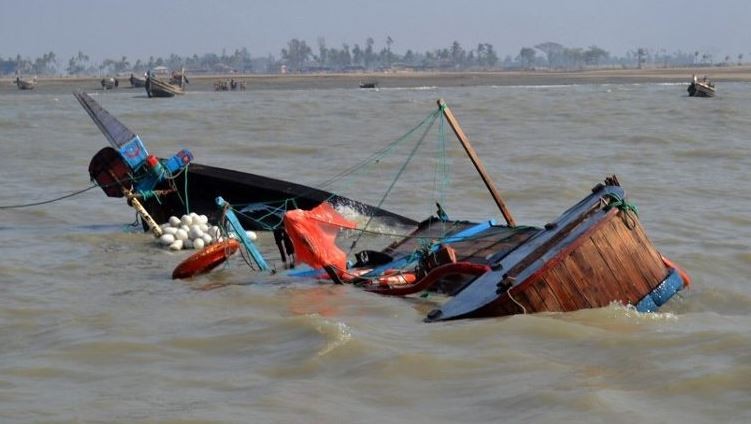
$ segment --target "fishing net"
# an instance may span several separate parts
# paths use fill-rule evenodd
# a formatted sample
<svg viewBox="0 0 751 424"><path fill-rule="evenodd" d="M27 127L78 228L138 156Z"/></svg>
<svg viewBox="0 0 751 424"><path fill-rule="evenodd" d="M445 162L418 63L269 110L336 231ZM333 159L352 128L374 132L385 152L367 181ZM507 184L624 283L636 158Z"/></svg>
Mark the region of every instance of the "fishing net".
<svg viewBox="0 0 751 424"><path fill-rule="evenodd" d="M236 213L253 212L266 223L276 221L271 225L267 225L267 230L286 231L294 246L295 263L304 263L315 269L330 265L340 270L346 270L351 254L358 259L355 265L360 262L359 253L379 251L396 243L415 254L402 262L405 268L414 265L414 260L433 253L450 234L457 231L449 219L452 207L447 211L442 207L451 177L450 173L452 154L463 156L455 144L447 142L447 123L442 108L437 108L404 134L350 167L342 169L329 179L314 186L327 191L333 195L319 206L309 210L298 209L296 198L289 198L263 204L233 205ZM421 218L433 216L421 224L418 232L414 225L406 227L383 221L381 216L364 213L338 201L339 196L360 200L377 208L399 212L405 207L410 208L409 216ZM462 160L464 166L471 166L470 161ZM453 152L449 152L449 146L454 146Z"/></svg>

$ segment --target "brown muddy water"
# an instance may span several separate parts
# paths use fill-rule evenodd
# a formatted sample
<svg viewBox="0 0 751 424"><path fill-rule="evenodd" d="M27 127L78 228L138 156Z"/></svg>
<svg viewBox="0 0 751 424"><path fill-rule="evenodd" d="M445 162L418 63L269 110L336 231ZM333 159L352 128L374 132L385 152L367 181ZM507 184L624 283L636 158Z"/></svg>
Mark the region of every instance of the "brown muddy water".
<svg viewBox="0 0 751 424"><path fill-rule="evenodd" d="M6 207L49 200L90 187L87 163L107 142L67 89L0 92L0 403L0 423L457 423L559 423L563 422L742 423L751 421L751 250L751 192L747 180L751 166L751 84L727 82L713 99L687 98L684 84L643 84L386 88L378 90L341 89L256 89L239 92L194 91L174 99L147 99L141 90L95 91L95 99L141 136L152 153L167 156L187 146L199 162L317 185L401 137L434 110L437 97L445 98L465 128L519 224L544 225L587 194L605 176L617 173L656 248L688 270L695 282L655 314L641 314L618 304L595 310L428 324L421 321L441 298L387 298L352 287L252 273L239 257L214 273L187 281L171 281L171 270L190 253L158 249L149 235L130 229L135 214L119 199L106 198L98 188L55 202L20 209ZM445 156L432 146L416 155L383 207L421 220L433 212L438 199L452 217L476 220L500 216L469 163L450 137L451 151ZM354 175L327 188L367 202L378 203L409 150L396 153L368 175ZM262 233L259 246L274 261L277 256L271 237ZM195 289L213 281L229 285L206 292ZM446 164L451 173L436 173L436 163Z"/></svg>

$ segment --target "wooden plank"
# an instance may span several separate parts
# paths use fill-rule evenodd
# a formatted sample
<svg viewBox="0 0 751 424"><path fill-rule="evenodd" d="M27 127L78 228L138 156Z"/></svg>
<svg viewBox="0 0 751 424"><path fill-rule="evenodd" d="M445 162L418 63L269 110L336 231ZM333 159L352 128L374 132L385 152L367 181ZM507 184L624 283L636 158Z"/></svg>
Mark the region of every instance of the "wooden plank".
<svg viewBox="0 0 751 424"><path fill-rule="evenodd" d="M649 256L641 242L636 236L635 229L631 229L624 223L622 219L617 219L612 224L614 229L617 233L617 238L620 247L628 256L631 260L633 265L639 272L643 274L648 286L654 279L647 265L649 261Z"/></svg>
<svg viewBox="0 0 751 424"><path fill-rule="evenodd" d="M524 309L522 308L513 301L511 299L508 295L504 295L493 305L494 316L507 315L512 315L517 314L524 313ZM514 299L518 298L514 294ZM525 306L528 310L529 309L526 304Z"/></svg>
<svg viewBox="0 0 751 424"><path fill-rule="evenodd" d="M538 293L543 301L545 306L545 310L551 312L558 312L565 311L555 293L544 279L541 278L536 280L533 284Z"/></svg>
<svg viewBox="0 0 751 424"><path fill-rule="evenodd" d="M556 293L561 305L567 311L571 311L590 307L591 306L583 294L579 292L576 280L573 274L569 272L566 266L567 262L564 260L549 273L556 278L557 284L553 284L549 279L548 281L550 286Z"/></svg>
<svg viewBox="0 0 751 424"><path fill-rule="evenodd" d="M629 298L631 302L637 302L645 295L651 291L648 282L648 278L644 273L641 267L638 266L638 258L634 255L628 252L630 240L621 239L616 231L616 226L610 226L613 230L609 237L603 238L602 243L610 248L614 252L621 252L621 254L613 255L612 259L618 272L632 276L627 282L627 286L629 289Z"/></svg>
<svg viewBox="0 0 751 424"><path fill-rule="evenodd" d="M575 250L572 255L583 269L587 277L585 283L590 286L591 292L596 293L597 298L593 299L596 306L606 306L613 300L617 299L618 295L617 291L612 290L610 284L604 276L609 274L609 270L592 243L588 241Z"/></svg>
<svg viewBox="0 0 751 424"><path fill-rule="evenodd" d="M612 245L608 242L608 238L616 238L617 234L610 225L603 228L604 231L593 234L592 238L598 250L612 272L612 281L614 286L618 291L621 300L627 303L633 303L641 298L643 290L640 290L635 287L633 282L641 280L643 276L636 270L630 269L622 264L621 257L627 259L627 256L622 254L622 251L614 249Z"/></svg>
<svg viewBox="0 0 751 424"><path fill-rule="evenodd" d="M651 244L647 239L637 221L636 226L630 230L622 220L616 224L619 230L619 237L624 240L633 240L628 253L634 257L638 261L635 266L645 274L650 290L657 286L665 277L664 266L659 256Z"/></svg>
<svg viewBox="0 0 751 424"><path fill-rule="evenodd" d="M622 223L614 221L611 225L616 235L609 238L607 243L616 251L625 253L618 257L624 267L633 270L639 278L635 278L632 284L641 295L639 299L651 291L653 282L652 276L645 266L640 266L643 262L642 254L634 250L634 246L638 246L633 238L633 234L629 234L628 238L617 232L622 227Z"/></svg>
<svg viewBox="0 0 751 424"><path fill-rule="evenodd" d="M644 247L644 252L649 259L645 259L645 263L649 263L651 265L649 269L660 283L668 275L667 268L663 262L660 254L649 239L643 227L637 221L636 236Z"/></svg>
<svg viewBox="0 0 751 424"><path fill-rule="evenodd" d="M494 183L488 174L484 166L477 155L474 149L469 142L468 138L464 133L457 120L443 99L438 99L438 105L443 113L452 129L459 140L489 191L507 223L511 227L516 225L514 220L506 206L500 194L497 190Z"/></svg>
<svg viewBox="0 0 751 424"><path fill-rule="evenodd" d="M555 271L555 269L551 269L544 277L540 279L547 286L547 290L551 292L552 296L554 296L558 303L561 311L568 311L578 309L575 303L568 292L562 288L566 286L567 282L561 280L560 276Z"/></svg>
<svg viewBox="0 0 751 424"><path fill-rule="evenodd" d="M627 240L622 239L621 240L613 225L607 225L602 233L597 234L594 238L600 249L603 256L608 263L614 274L614 280L623 296L622 300L629 302L640 299L645 294L644 290L639 288L638 284L643 281L643 277L638 269L627 265L633 262L635 258L625 250L628 244ZM615 240L620 242L615 245L609 242Z"/></svg>
<svg viewBox="0 0 751 424"><path fill-rule="evenodd" d="M512 294L517 301L524 304L522 300L526 298L527 313L536 312L541 312L546 311L546 307L542 298L535 287L531 282L527 282L511 291ZM521 287L521 290L518 288Z"/></svg>
<svg viewBox="0 0 751 424"><path fill-rule="evenodd" d="M599 298L599 290L594 286L588 283L588 277L585 269L582 268L574 257L573 258L573 252L563 261L566 270L573 278L573 285L582 296L588 305L588 307L598 307L597 299Z"/></svg>

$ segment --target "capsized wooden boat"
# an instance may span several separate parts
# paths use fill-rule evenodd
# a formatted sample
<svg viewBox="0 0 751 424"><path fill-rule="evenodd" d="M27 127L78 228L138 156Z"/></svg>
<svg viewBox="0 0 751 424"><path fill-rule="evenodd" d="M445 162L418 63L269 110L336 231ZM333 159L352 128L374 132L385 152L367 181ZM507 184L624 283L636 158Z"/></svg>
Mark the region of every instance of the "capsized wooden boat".
<svg viewBox="0 0 751 424"><path fill-rule="evenodd" d="M660 254L648 238L633 207L615 175L594 187L589 195L542 228L516 225L495 187L448 107L440 100L439 107L472 160L506 220L506 225L499 225L492 221L481 223L451 221L439 216L423 221L414 232L381 251L363 251L356 254L353 266L333 265L329 251L320 242L313 232L296 226L285 218L285 230L290 234L298 258L307 258L310 266L321 265L332 280L339 283L353 283L369 291L386 295L403 296L429 290L449 295L449 300L429 313L425 319L429 322L468 318L503 316L521 313L562 312L601 307L614 303L633 306L640 312L654 311L690 282L687 274ZM333 225L317 215L312 221ZM430 245L425 246L425 240L433 240Z"/></svg>
<svg viewBox="0 0 751 424"><path fill-rule="evenodd" d="M637 217L624 201L625 193L612 176L592 189L592 193L543 228L498 225L491 221L479 224L457 221L442 221L435 217L425 221L413 233L376 255L372 262L358 261L357 266L335 276L343 282L353 282L372 292L394 296L404 296L428 290L451 296L448 301L427 315L426 321L438 321L542 312L563 312L607 306L613 302L633 306L641 312L655 311L687 283L688 279L677 266L664 259L649 240ZM419 241L427 239L440 240L431 251L420 254Z"/></svg>
<svg viewBox="0 0 751 424"><path fill-rule="evenodd" d="M614 302L635 306L640 312L654 311L686 284L676 268L669 267L649 240L636 215L624 205L625 194L614 178L609 178L604 185L597 185L589 196L508 252L498 252L488 260L489 271L479 276L464 287L448 302L428 314L426 321L439 321L470 317L481 317L540 312L562 312L606 306Z"/></svg>
<svg viewBox="0 0 751 424"><path fill-rule="evenodd" d="M705 75L700 81L694 74L692 80L687 89L688 93L690 97L715 97L715 88L714 83L708 80Z"/></svg>
<svg viewBox="0 0 751 424"><path fill-rule="evenodd" d="M189 211L206 215L215 223L222 215L222 211L217 209L215 202L216 196L222 196L230 203L238 207L242 224L247 230L268 230L279 225L282 213L287 209L312 208L326 200L338 206L345 206L364 214L380 217L387 223L398 225L415 225L416 221L394 213L322 190L291 182L239 171L192 162L192 154L184 149L168 159L151 158L139 137L103 108L90 96L82 92L74 92L76 98L108 140L111 146L103 148L92 158L89 169L92 179L98 181L109 197L123 197L123 189L139 198L144 208L157 223L164 223L172 216L179 216Z"/></svg>

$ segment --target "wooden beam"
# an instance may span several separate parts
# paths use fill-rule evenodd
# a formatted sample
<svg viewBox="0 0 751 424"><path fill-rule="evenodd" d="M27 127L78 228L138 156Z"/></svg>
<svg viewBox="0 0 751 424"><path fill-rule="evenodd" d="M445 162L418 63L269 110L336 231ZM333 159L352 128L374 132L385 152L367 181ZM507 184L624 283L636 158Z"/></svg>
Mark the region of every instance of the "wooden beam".
<svg viewBox="0 0 751 424"><path fill-rule="evenodd" d="M459 140L489 191L493 199L500 210L509 227L513 227L516 225L514 220L506 206L501 196L497 190L494 183L487 173L482 163L470 143L468 138L459 125L457 120L443 99L439 99L437 103L452 129Z"/></svg>

